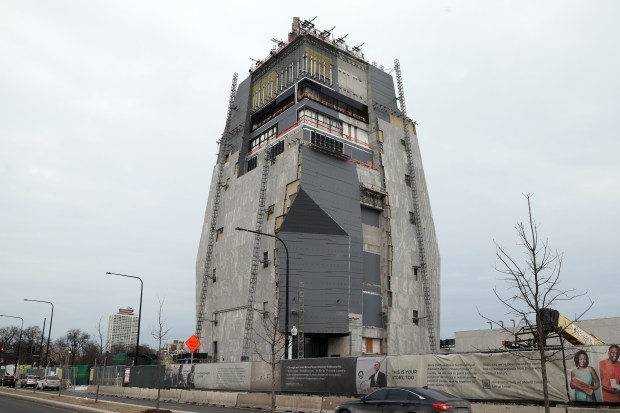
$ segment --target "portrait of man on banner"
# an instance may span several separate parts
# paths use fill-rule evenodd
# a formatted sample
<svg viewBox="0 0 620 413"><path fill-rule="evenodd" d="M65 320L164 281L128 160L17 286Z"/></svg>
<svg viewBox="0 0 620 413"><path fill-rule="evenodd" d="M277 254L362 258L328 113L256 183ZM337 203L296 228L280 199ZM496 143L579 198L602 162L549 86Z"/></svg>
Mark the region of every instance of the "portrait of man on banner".
<svg viewBox="0 0 620 413"><path fill-rule="evenodd" d="M364 394L369 393L379 388L387 386L387 382L386 367L387 361L385 356L381 357L370 357L358 358L356 370L356 387L359 394Z"/></svg>

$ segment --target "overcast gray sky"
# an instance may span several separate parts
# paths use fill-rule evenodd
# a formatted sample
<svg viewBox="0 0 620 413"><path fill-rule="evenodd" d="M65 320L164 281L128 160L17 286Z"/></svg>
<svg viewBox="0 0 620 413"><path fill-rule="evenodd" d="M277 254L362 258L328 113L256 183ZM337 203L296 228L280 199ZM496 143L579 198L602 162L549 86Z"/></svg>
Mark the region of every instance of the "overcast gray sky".
<svg viewBox="0 0 620 413"><path fill-rule="evenodd" d="M493 286L504 287L494 269L494 239L519 254L513 224L527 217L523 193L534 193L534 213L552 247L565 254L562 286L587 291L597 302L587 318L618 317L617 264L620 201L619 122L620 105L619 2L613 1L323 1L299 2L277 1L49 1L1 0L0 7L0 269L1 313L23 317L26 325L41 325L52 309L49 305L22 301L27 298L54 302L53 339L76 327L93 334L100 317L104 321L120 307L138 308L139 281L104 274L108 271L140 276L144 281L142 336L151 345L160 297L171 332L168 339L188 339L195 327L195 260L217 146L224 124L231 81L234 71L245 79L252 59L267 56L274 38L286 39L293 17L314 18L318 28L332 29L352 46L362 43L367 59L391 69L395 57L400 60L409 117L416 120L442 259L441 338L452 338L455 331L489 327L475 309L510 323L492 293ZM583 300L564 304L560 311L572 316L586 305ZM0 318L0 326L15 324L10 319Z"/></svg>

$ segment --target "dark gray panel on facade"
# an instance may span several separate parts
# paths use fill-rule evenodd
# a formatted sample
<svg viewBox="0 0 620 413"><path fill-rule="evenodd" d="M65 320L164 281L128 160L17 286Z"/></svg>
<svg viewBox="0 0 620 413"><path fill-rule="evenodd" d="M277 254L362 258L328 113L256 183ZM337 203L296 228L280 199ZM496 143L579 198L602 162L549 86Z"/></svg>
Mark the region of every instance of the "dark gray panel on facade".
<svg viewBox="0 0 620 413"><path fill-rule="evenodd" d="M246 121L247 110L248 102L250 91L250 77L246 77L238 86L235 98L234 105L235 109L231 113L230 129L234 128Z"/></svg>
<svg viewBox="0 0 620 413"><path fill-rule="evenodd" d="M368 252L363 252L364 279L364 283L376 284L380 284L380 255Z"/></svg>
<svg viewBox="0 0 620 413"><path fill-rule="evenodd" d="M302 150L302 159L301 186L308 195L349 235L350 243L348 251L350 296L349 301L349 312L356 313L361 313L362 305L361 295L363 274L362 262L363 240L361 215L359 203L360 199L358 178L355 164L313 150L304 146Z"/></svg>
<svg viewBox="0 0 620 413"><path fill-rule="evenodd" d="M368 66L369 72L369 79L371 84L373 101L389 108L399 113L399 111L397 104L394 83L392 76L373 66Z"/></svg>
<svg viewBox="0 0 620 413"><path fill-rule="evenodd" d="M304 313L303 332L308 333L333 333L342 334L348 332L348 311L349 267L349 237L345 235L315 234L286 232L281 229L279 236L285 242L289 252L289 330L293 325L300 326L299 313L300 308L299 301L300 281L304 284ZM284 318L286 286L286 253L284 248L278 248L280 286L283 296L280 302L280 330L284 331Z"/></svg>
<svg viewBox="0 0 620 413"><path fill-rule="evenodd" d="M250 78L248 77L238 85L237 91L235 97L234 104L234 108L231 113L230 125L227 133L236 128L246 120L246 116L249 93L250 82ZM233 134L228 136L228 140L227 144L229 145L230 152L235 152L241 150L243 143L243 136L244 128L242 128ZM221 137L217 136L218 137L213 139L218 139Z"/></svg>
<svg viewBox="0 0 620 413"><path fill-rule="evenodd" d="M297 110L286 110L276 118L278 121L278 134L282 133L292 126L297 123Z"/></svg>
<svg viewBox="0 0 620 413"><path fill-rule="evenodd" d="M376 327L381 328L383 327L382 312L382 300L380 296L372 294L363 294L363 325L367 327Z"/></svg>
<svg viewBox="0 0 620 413"><path fill-rule="evenodd" d="M289 232L340 235L347 235L345 231L324 211L313 201L303 189L299 189L294 201L291 206L281 227L281 231Z"/></svg>
<svg viewBox="0 0 620 413"><path fill-rule="evenodd" d="M361 207L362 221L362 223L368 225L376 227L379 227L380 223L380 211L375 210L373 209Z"/></svg>

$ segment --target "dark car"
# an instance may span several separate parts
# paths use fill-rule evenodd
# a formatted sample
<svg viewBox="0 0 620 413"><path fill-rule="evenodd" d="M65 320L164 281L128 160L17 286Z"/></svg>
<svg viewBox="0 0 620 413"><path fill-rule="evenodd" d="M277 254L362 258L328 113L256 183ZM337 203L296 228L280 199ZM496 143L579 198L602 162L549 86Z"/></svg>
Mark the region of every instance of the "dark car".
<svg viewBox="0 0 620 413"><path fill-rule="evenodd" d="M470 403L468 401L442 391L432 389L425 387L385 387L363 397L359 400L345 402L336 407L335 413L407 413L411 412L424 413L451 412L460 413L471 413Z"/></svg>
<svg viewBox="0 0 620 413"><path fill-rule="evenodd" d="M11 387L15 387L15 377L12 375L4 375L2 378L2 386Z"/></svg>

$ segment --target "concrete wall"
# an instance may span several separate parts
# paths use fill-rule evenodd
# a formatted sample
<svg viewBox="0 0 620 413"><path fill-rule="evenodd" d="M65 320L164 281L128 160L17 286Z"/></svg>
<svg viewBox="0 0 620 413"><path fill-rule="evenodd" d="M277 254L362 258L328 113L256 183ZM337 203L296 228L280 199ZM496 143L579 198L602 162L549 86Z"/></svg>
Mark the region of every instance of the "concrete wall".
<svg viewBox="0 0 620 413"><path fill-rule="evenodd" d="M388 308L390 323L388 342L388 354L417 354L429 352L428 331L429 320L425 311L421 273L416 278L413 267L420 265L418 244L414 225L410 221L410 212L414 211L411 188L404 185L407 163L406 153L401 141L403 137L402 124L392 117L394 124L378 119L378 125L384 136L384 159L383 164L391 214L390 227L393 250L392 273L391 286L393 297L392 307ZM439 288L440 282L439 253L431 210L416 137L413 133L412 140L414 164L418 175L418 189L422 222L417 224L423 226L433 313L432 318L438 345L439 337ZM412 321L412 314L415 309L421 319L416 326Z"/></svg>
<svg viewBox="0 0 620 413"><path fill-rule="evenodd" d="M179 390L175 392L162 392L161 400L185 403L212 405L216 406L259 409L264 410L270 410L272 396L268 393L247 393ZM276 407L278 411L313 413L332 413L339 404L345 401L354 399L343 397L300 396L276 395ZM543 409L541 405L516 405L472 403L472 413L540 413ZM157 389L140 389L145 391L137 391L127 388L107 386L100 386L99 393L103 395L152 399L156 399ZM550 408L552 413L602 413L610 411L608 407L588 408L562 406ZM91 394L96 393L96 386L88 386L87 392ZM7 394L8 390L2 393Z"/></svg>

